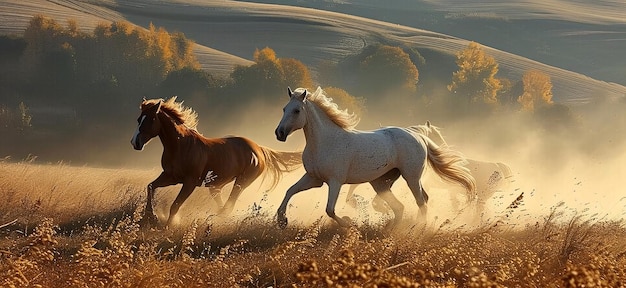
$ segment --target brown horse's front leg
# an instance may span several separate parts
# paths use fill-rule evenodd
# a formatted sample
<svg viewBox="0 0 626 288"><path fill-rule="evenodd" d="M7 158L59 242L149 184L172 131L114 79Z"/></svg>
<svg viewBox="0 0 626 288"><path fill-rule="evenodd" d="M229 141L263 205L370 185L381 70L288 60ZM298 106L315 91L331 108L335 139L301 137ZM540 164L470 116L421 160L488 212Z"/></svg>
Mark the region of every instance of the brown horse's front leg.
<svg viewBox="0 0 626 288"><path fill-rule="evenodd" d="M153 200L156 188L168 186L178 184L168 173L162 172L158 177L147 186L147 198L146 207L144 211L144 216L141 221L142 226L148 225L149 226L156 226L158 223L158 219L153 210Z"/></svg>

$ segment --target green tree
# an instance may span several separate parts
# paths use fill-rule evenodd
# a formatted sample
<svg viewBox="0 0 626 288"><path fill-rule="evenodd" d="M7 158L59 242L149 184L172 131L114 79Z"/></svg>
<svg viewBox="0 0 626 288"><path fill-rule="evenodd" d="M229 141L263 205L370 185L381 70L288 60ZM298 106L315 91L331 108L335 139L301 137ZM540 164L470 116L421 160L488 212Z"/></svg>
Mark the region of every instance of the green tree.
<svg viewBox="0 0 626 288"><path fill-rule="evenodd" d="M553 104L552 97L553 97L552 90L553 85L552 85L550 76L538 70L530 70L525 72L522 78L523 88L523 93L519 96L517 100L522 106L522 110L532 112L536 109L545 107Z"/></svg>
<svg viewBox="0 0 626 288"><path fill-rule="evenodd" d="M456 54L456 63L458 67L457 71L453 72L452 81L448 86L448 90L454 93L460 97L466 98L469 103L484 103L494 105L498 103L498 93L503 87L499 79L495 77L499 69L498 64L495 59L484 52L480 44L471 41L466 48Z"/></svg>

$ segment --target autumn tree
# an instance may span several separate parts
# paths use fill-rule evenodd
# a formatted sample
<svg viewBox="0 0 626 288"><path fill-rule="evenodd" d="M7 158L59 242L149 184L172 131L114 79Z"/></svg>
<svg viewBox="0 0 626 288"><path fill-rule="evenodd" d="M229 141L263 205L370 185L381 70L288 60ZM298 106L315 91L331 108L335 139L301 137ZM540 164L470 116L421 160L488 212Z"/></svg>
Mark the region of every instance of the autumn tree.
<svg viewBox="0 0 626 288"><path fill-rule="evenodd" d="M375 93L400 88L415 92L419 74L417 68L410 59L409 55L400 48L385 45L381 45L376 47L372 54L365 57L360 63L359 78L359 82L363 89L372 91Z"/></svg>
<svg viewBox="0 0 626 288"><path fill-rule="evenodd" d="M282 69L284 74L285 80L288 86L296 87L313 88L314 85L310 73L309 69L300 61L292 58L279 58L279 64Z"/></svg>
<svg viewBox="0 0 626 288"><path fill-rule="evenodd" d="M536 110L534 109L545 107L553 104L552 97L553 97L552 90L552 85L550 76L538 70L530 70L525 72L522 78L523 92L518 98L517 101L522 105L522 110L532 112Z"/></svg>
<svg viewBox="0 0 626 288"><path fill-rule="evenodd" d="M151 95L166 78L169 73L186 68L199 69L199 65L193 53L193 42L185 38L183 34L178 33L170 34L164 29L151 25L146 29L124 21L98 24L92 33L81 32L76 21L70 20L65 28L53 19L38 15L32 18L24 34L25 47L20 57L20 71L23 71L23 79L28 85L14 85L23 87L21 93L29 103L50 104L61 105L77 109L77 113L87 118L107 117L108 112L93 106L94 99L105 99L116 102L116 106L136 110L136 95Z"/></svg>
<svg viewBox="0 0 626 288"><path fill-rule="evenodd" d="M276 99L275 95L283 93L287 86L313 88L311 76L307 67L299 61L294 59L280 59L276 57L275 51L268 47L260 49L256 49L253 56L255 63L249 66L236 66L234 70L231 74L235 87L235 93L250 96L257 96L266 97L270 99Z"/></svg>
<svg viewBox="0 0 626 288"><path fill-rule="evenodd" d="M165 80L160 84L158 94L154 96L162 98L167 98L175 95L180 97L182 99L198 99L211 100L217 89L222 83L221 81L210 74L202 70L189 67L186 67L169 73Z"/></svg>
<svg viewBox="0 0 626 288"><path fill-rule="evenodd" d="M23 55L24 63L27 69L35 69L41 62L44 55L48 49L58 49L63 40L64 28L53 19L45 17L42 15L36 15L31 20L24 33L24 39L26 42L26 47Z"/></svg>
<svg viewBox="0 0 626 288"><path fill-rule="evenodd" d="M344 90L336 87L327 87L323 89L325 93L328 97L332 98L334 103L336 103L340 109L346 109L350 112L360 116L362 116L366 109L363 98L358 97L354 97Z"/></svg>
<svg viewBox="0 0 626 288"><path fill-rule="evenodd" d="M484 52L480 44L471 41L466 48L456 54L456 63L458 67L457 71L453 73L452 82L447 86L449 91L453 92L460 97L466 98L469 103L476 103L497 104L498 100L497 96L502 87L499 79L495 77L499 69L498 64L495 59Z"/></svg>

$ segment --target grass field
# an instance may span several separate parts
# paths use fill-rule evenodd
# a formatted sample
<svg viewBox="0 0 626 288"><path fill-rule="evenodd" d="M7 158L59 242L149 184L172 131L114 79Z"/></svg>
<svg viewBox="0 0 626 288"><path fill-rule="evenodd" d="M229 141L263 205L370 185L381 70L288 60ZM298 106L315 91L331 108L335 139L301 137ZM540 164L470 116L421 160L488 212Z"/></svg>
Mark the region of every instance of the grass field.
<svg viewBox="0 0 626 288"><path fill-rule="evenodd" d="M339 227L325 215L326 187L298 195L289 203L290 226L280 230L273 219L277 203L295 180L290 174L273 192L252 187L244 192L230 217L217 217L205 188L196 190L182 207L175 227L152 229L141 227L147 185L161 170L121 167L157 167L161 146L155 143L140 155L130 149L128 141L137 124L131 120L110 143L79 141L88 151L65 142L65 155L87 154L92 158L112 158L117 168L80 167L65 163L43 164L34 157L24 160L0 159L0 287L626 287L626 210L623 180L625 169L623 100L602 102L595 107L584 104L595 99L622 99L626 92L623 81L624 3L614 0L583 3L579 1L469 1L447 0L410 2L414 10L399 11L387 2L357 1L310 1L304 4L321 9L298 8L288 0L285 6L235 1L214 1L0 0L0 35L22 34L34 14L45 14L64 24L72 18L86 31L91 31L98 23L123 20L146 28L150 23L184 33L197 43L194 50L203 70L219 76L229 76L235 65L250 65L255 48L272 47L281 57L297 59L314 68L323 60L337 61L360 50L364 45L382 42L412 47L427 55L446 55L451 58L471 41L478 41L499 62L501 76L519 80L525 71L536 68L552 76L555 102L569 105L585 116L581 126L564 134L523 121L485 119L475 123L459 123L446 127L446 139L471 157L509 163L519 178L513 187L490 200L491 213L469 224L467 211L453 212L444 191L431 190L428 219L415 220L415 203L405 188L393 189L407 207L404 224L391 232L384 228L389 215L375 214L369 204L373 191L362 189L356 210L344 207L343 197L337 208L340 215L349 215L358 221L350 228ZM280 147L273 134L280 108L251 103L242 120L201 124L216 129L206 135L244 135L281 150L301 149L305 142L301 136ZM365 130L387 125L418 124L428 119L414 119L383 109L365 120ZM163 222L180 186L158 189L154 210ZM441 68L434 59L424 70ZM19 142L26 153L40 153ZM380 18L366 18L370 10ZM36 138L46 146L52 142Z"/></svg>
<svg viewBox="0 0 626 288"><path fill-rule="evenodd" d="M376 222L364 222L347 229L338 227L326 217L321 217L309 224L293 225L284 230L278 229L273 221L274 210L252 205L237 217L225 219L186 215L178 226L167 229L145 229L138 225L143 207L145 184L160 171L109 169L67 166L63 164L43 165L23 161L18 163L0 162L0 194L4 195L0 208L0 224L8 223L0 231L0 287L11 287L422 287L620 287L626 284L626 230L622 221L599 219L593 215L563 213L568 209L562 204L552 207L534 223L514 225L516 216L525 208L524 194L520 194L498 215L474 228L456 226L450 218L427 225L409 223L389 233ZM157 195L157 205L168 206L167 197Z"/></svg>

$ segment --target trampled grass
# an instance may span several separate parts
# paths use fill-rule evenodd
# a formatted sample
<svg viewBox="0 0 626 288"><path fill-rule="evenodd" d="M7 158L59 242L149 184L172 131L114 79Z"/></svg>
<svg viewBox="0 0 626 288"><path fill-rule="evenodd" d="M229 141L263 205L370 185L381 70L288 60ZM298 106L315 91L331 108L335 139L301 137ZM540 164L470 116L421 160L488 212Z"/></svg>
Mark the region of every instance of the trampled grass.
<svg viewBox="0 0 626 288"><path fill-rule="evenodd" d="M10 223L0 229L0 286L7 287L420 287L618 287L626 285L626 229L621 221L599 220L582 215L564 216L561 206L552 207L544 216L538 215L536 223L513 228L509 222L523 205L523 194L512 202L499 219L472 229L451 228L446 221L434 227L417 224L389 232L375 225L365 224L343 229L324 218L307 225L290 225L285 231L277 228L272 217L274 212L251 207L244 217L230 219L200 218L166 229L144 229L139 224L144 203L145 184L153 177L153 171L115 170L68 166L1 162L0 167L0 224Z"/></svg>

